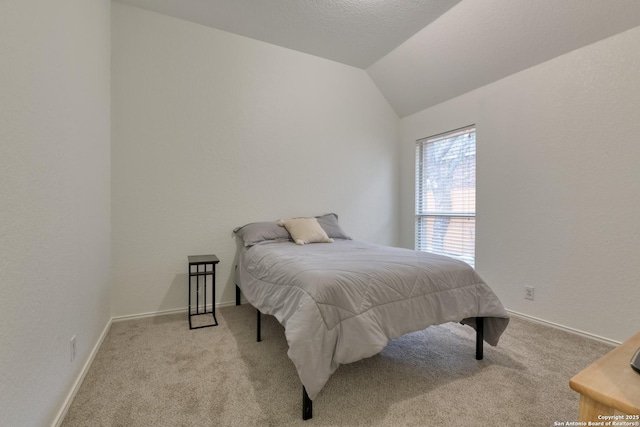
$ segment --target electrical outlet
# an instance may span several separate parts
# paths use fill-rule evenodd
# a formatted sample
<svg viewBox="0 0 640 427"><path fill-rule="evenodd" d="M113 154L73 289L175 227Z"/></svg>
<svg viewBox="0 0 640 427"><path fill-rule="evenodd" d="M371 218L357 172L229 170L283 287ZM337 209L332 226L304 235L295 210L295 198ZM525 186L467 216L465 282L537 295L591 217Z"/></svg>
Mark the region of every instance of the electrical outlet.
<svg viewBox="0 0 640 427"><path fill-rule="evenodd" d="M70 343L70 356L71 362L73 362L76 356L76 337L75 335L71 338Z"/></svg>
<svg viewBox="0 0 640 427"><path fill-rule="evenodd" d="M534 300L534 287L525 286L525 299L532 300Z"/></svg>

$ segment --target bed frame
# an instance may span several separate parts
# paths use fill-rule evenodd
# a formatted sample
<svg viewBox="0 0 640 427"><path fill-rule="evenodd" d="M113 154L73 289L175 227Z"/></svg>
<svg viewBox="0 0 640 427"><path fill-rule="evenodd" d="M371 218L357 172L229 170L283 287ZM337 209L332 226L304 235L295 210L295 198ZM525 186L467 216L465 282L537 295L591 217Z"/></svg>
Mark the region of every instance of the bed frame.
<svg viewBox="0 0 640 427"><path fill-rule="evenodd" d="M484 317L476 317L476 360L483 360L483 347L484 325ZM302 391L302 419L307 420L312 418L312 401L309 397L303 384ZM256 341L261 343L261 312L256 308L257 316L257 320ZM236 287L236 306L241 305L241 291L237 284Z"/></svg>

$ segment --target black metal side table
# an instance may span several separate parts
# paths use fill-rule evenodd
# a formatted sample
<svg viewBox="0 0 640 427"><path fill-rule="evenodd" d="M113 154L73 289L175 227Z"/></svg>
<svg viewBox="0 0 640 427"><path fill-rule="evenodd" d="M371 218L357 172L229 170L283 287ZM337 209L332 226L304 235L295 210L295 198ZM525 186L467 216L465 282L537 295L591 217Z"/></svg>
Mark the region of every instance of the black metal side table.
<svg viewBox="0 0 640 427"><path fill-rule="evenodd" d="M220 260L214 255L198 255L196 256L188 256L189 270L189 298L188 307L189 329L197 329L206 327L217 326L218 324L215 314L215 271L216 265ZM192 326L192 316L206 315L211 313L213 318L213 323L199 326ZM212 276L211 291L211 309L207 311L207 277ZM195 276L195 314L192 309L192 283ZM204 280L203 297L202 305L200 303L200 288L201 276Z"/></svg>

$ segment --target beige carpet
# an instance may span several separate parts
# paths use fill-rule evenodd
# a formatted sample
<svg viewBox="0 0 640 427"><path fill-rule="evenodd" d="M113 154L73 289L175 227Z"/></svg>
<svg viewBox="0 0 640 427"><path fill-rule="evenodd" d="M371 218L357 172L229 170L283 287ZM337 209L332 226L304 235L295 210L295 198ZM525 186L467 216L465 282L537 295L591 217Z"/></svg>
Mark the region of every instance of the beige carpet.
<svg viewBox="0 0 640 427"><path fill-rule="evenodd" d="M255 342L255 309L248 305L218 309L219 326L189 331L186 314L170 315L114 323L63 422L63 426L302 426L494 426L552 426L555 421L577 421L578 395L568 387L569 378L612 349L606 344L514 317L497 347L485 346L484 361L475 361L475 335L471 328L455 324L437 326L393 340L382 353L368 359L340 367L314 402L314 418L308 421L301 421L301 386L293 365L286 355L287 345L282 328L272 316L262 316L262 343Z"/></svg>

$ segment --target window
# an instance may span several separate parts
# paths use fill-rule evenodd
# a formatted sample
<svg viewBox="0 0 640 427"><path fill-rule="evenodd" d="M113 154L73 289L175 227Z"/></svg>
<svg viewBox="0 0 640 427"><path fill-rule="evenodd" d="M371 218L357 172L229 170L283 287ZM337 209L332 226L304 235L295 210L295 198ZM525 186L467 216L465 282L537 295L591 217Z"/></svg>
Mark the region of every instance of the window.
<svg viewBox="0 0 640 427"><path fill-rule="evenodd" d="M475 189L476 159L475 128L473 126L418 140L416 146L416 250L430 252L445 255L465 261L473 267L475 263Z"/></svg>

